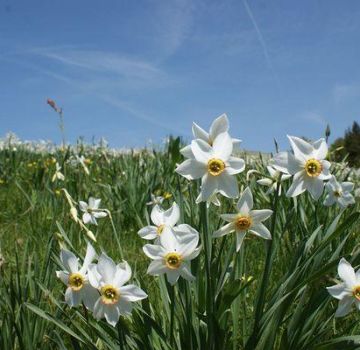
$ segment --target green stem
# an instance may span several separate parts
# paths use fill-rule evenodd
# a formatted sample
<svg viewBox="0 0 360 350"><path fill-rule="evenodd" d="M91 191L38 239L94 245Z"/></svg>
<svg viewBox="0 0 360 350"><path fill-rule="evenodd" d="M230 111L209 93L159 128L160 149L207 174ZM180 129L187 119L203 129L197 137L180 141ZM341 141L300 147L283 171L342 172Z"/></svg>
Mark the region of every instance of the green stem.
<svg viewBox="0 0 360 350"><path fill-rule="evenodd" d="M171 302L170 308L171 306L170 313L171 311L170 316L170 343L172 348L174 345L174 325L175 307L175 290L174 292L175 287L174 286L170 286L170 292L169 290L170 298L170 304Z"/></svg>
<svg viewBox="0 0 360 350"><path fill-rule="evenodd" d="M120 319L117 324L118 336L119 344L119 348L120 350L124 350L125 348L123 342L124 338L123 340L123 333L121 328L121 324Z"/></svg>
<svg viewBox="0 0 360 350"><path fill-rule="evenodd" d="M108 214L111 224L113 231L120 255L121 259L123 259L123 254L120 241L119 238L119 236L114 223L112 217L111 212L109 210L105 210Z"/></svg>
<svg viewBox="0 0 360 350"><path fill-rule="evenodd" d="M273 247L273 243L275 238L275 230L277 215L277 211L280 185L281 177L277 181L277 188L275 192L274 205L273 204L274 211L271 224L271 229L272 239L267 241L266 259L265 264L264 270L261 283L259 287L259 292L256 305L254 326L253 328L253 332L249 340L250 344L248 342L247 346L249 345L251 346L246 348L250 349L254 348L254 342L256 342L256 338L259 333L259 324L262 317L265 301L266 291L269 278L271 271L273 254L272 253Z"/></svg>
<svg viewBox="0 0 360 350"><path fill-rule="evenodd" d="M208 344L207 348L210 350L215 347L213 335L214 336L213 314L214 306L211 270L211 266L212 242L212 238L209 232L208 223L208 211L206 202L202 202L200 205L203 240L205 256L205 268L207 285L206 292L206 309L208 329Z"/></svg>

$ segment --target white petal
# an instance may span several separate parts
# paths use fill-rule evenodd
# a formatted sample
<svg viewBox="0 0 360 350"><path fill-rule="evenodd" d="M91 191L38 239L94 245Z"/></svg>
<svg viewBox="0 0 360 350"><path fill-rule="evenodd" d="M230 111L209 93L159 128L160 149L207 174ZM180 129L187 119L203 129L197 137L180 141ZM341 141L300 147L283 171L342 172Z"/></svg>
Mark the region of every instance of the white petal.
<svg viewBox="0 0 360 350"><path fill-rule="evenodd" d="M261 210L251 210L249 213L249 214L253 220L254 223L258 223L263 221L267 219L272 215L273 211L268 209L265 209Z"/></svg>
<svg viewBox="0 0 360 350"><path fill-rule="evenodd" d="M266 226L261 223L257 223L257 224L252 225L249 231L257 236L261 237L265 239L272 239L271 236L270 232L266 227Z"/></svg>
<svg viewBox="0 0 360 350"><path fill-rule="evenodd" d="M98 259L97 270L106 284L112 284L115 276L116 270L116 266L113 260L104 253L102 253Z"/></svg>
<svg viewBox="0 0 360 350"><path fill-rule="evenodd" d="M86 224L87 224L91 222L92 220L92 218L90 214L86 212L85 212L82 217L82 219L85 225Z"/></svg>
<svg viewBox="0 0 360 350"><path fill-rule="evenodd" d="M79 207L81 211L86 212L88 208L88 204L87 203L83 201L79 201Z"/></svg>
<svg viewBox="0 0 360 350"><path fill-rule="evenodd" d="M63 264L65 268L68 272L77 272L78 270L78 260L76 256L71 252L67 250L63 249L62 249L60 253L60 259Z"/></svg>
<svg viewBox="0 0 360 350"><path fill-rule="evenodd" d="M132 272L130 267L129 264L125 261L116 266L116 271L113 282L113 285L119 288L125 284L127 282L128 282L131 277Z"/></svg>
<svg viewBox="0 0 360 350"><path fill-rule="evenodd" d="M297 158L306 160L307 158L313 154L314 148L311 144L300 138L293 136L289 136L290 135L287 136L290 142L290 144L294 152L295 157Z"/></svg>
<svg viewBox="0 0 360 350"><path fill-rule="evenodd" d="M188 145L184 147L180 150L180 152L185 158L188 158L193 159L194 157L191 147L191 145Z"/></svg>
<svg viewBox="0 0 360 350"><path fill-rule="evenodd" d="M301 194L306 190L304 178L304 172L302 171L297 173L294 176L292 185L291 185L286 194L287 197L295 197Z"/></svg>
<svg viewBox="0 0 360 350"><path fill-rule="evenodd" d="M159 259L161 260L153 260L150 264L147 270L147 273L150 275L156 275L154 276L160 275L166 272L167 271L167 267L165 264L163 259Z"/></svg>
<svg viewBox="0 0 360 350"><path fill-rule="evenodd" d="M82 298L84 305L85 303L86 308L92 311L94 310L94 307L97 300L99 299L100 295L97 289L93 288L90 284L85 284L81 290L82 292Z"/></svg>
<svg viewBox="0 0 360 350"><path fill-rule="evenodd" d="M227 173L230 175L234 175L242 172L245 168L245 162L243 159L234 157L229 157L228 162L227 160L228 165L226 168Z"/></svg>
<svg viewBox="0 0 360 350"><path fill-rule="evenodd" d="M249 187L247 187L243 192L237 204L237 208L240 214L241 213L243 215L247 215L252 208L253 206L253 196L251 191Z"/></svg>
<svg viewBox="0 0 360 350"><path fill-rule="evenodd" d="M314 158L319 160L324 159L326 158L328 151L328 147L324 138L321 138L313 143L314 149L315 149L313 155L314 153Z"/></svg>
<svg viewBox="0 0 360 350"><path fill-rule="evenodd" d="M172 285L176 284L177 280L178 280L179 276L180 275L178 270L169 270L168 268L167 274L166 272L168 282Z"/></svg>
<svg viewBox="0 0 360 350"><path fill-rule="evenodd" d="M209 134L203 129L194 122L193 123L192 130L193 134L196 139L201 139L206 142L208 143L209 141Z"/></svg>
<svg viewBox="0 0 360 350"><path fill-rule="evenodd" d="M189 261L194 259L200 254L201 250L201 246L200 246L194 250L193 251L192 253L188 254L187 253L186 260Z"/></svg>
<svg viewBox="0 0 360 350"><path fill-rule="evenodd" d="M132 306L131 302L128 301L124 299L120 299L117 305L119 309L120 315L126 316L130 316L132 311Z"/></svg>
<svg viewBox="0 0 360 350"><path fill-rule="evenodd" d="M351 295L351 290L350 290L347 288L346 288L345 284L341 283L342 284L339 284L329 287L326 288L328 292L329 292L331 296L339 300L340 300L347 296Z"/></svg>
<svg viewBox="0 0 360 350"><path fill-rule="evenodd" d="M355 204L355 201L353 196L349 193L344 193L338 200L339 205L343 207L344 208L350 205Z"/></svg>
<svg viewBox="0 0 360 350"><path fill-rule="evenodd" d="M218 187L218 178L217 176L213 176L207 173L202 177L201 191L201 195L202 201L206 201L217 191Z"/></svg>
<svg viewBox="0 0 360 350"><path fill-rule="evenodd" d="M234 222L239 215L238 213L236 214L221 214L220 216L224 221L229 222Z"/></svg>
<svg viewBox="0 0 360 350"><path fill-rule="evenodd" d="M350 182L343 182L342 181L341 186L344 192L351 192L354 188L354 183Z"/></svg>
<svg viewBox="0 0 360 350"><path fill-rule="evenodd" d="M100 211L98 212L93 212L93 216L96 218L103 218L107 216L107 213L105 212Z"/></svg>
<svg viewBox="0 0 360 350"><path fill-rule="evenodd" d="M172 227L176 225L180 218L180 209L178 205L174 202L171 208L165 211L163 215L164 220L164 224L170 227Z"/></svg>
<svg viewBox="0 0 360 350"><path fill-rule="evenodd" d="M197 139L192 141L191 145L192 151L196 160L201 163L206 164L207 164L209 159L212 158L213 151L210 145L206 142L200 139Z"/></svg>
<svg viewBox="0 0 360 350"><path fill-rule="evenodd" d="M183 260L188 260L187 258L190 256L192 256L192 254L197 247L199 239L198 237L194 237L194 239L188 241L184 244L180 244L179 246L178 253L185 259Z"/></svg>
<svg viewBox="0 0 360 350"><path fill-rule="evenodd" d="M294 174L303 169L303 165L305 164L305 160L295 158L290 152L280 152L275 155L273 159L273 164L272 164L274 168L284 173L288 174Z"/></svg>
<svg viewBox="0 0 360 350"><path fill-rule="evenodd" d="M218 135L222 133L227 132L229 128L229 124L228 119L225 113L224 113L213 121L210 128L209 138L210 142L213 142Z"/></svg>
<svg viewBox="0 0 360 350"><path fill-rule="evenodd" d="M305 176L304 179L304 184L306 188L310 193L315 200L319 199L323 192L324 186L324 184L322 180L318 178L311 178L307 176Z"/></svg>
<svg viewBox="0 0 360 350"><path fill-rule="evenodd" d="M155 245L147 244L143 246L143 250L146 256L147 255L149 258L154 259L161 259L166 253L163 247L159 245Z"/></svg>
<svg viewBox="0 0 360 350"><path fill-rule="evenodd" d="M351 311L351 307L353 303L354 299L351 297L346 297L339 301L338 307L335 314L335 317L341 317L345 316Z"/></svg>
<svg viewBox="0 0 360 350"><path fill-rule="evenodd" d="M244 239L246 235L246 232L237 232L236 235L236 252L239 252Z"/></svg>
<svg viewBox="0 0 360 350"><path fill-rule="evenodd" d="M188 242L188 241L193 239L196 238L198 239L199 238L199 234L197 230L194 229L194 228L187 224L181 224L174 227L173 230L175 232L176 236L180 243Z"/></svg>
<svg viewBox="0 0 360 350"><path fill-rule="evenodd" d="M336 197L334 195L330 194L328 194L325 198L324 202L322 203L326 206L330 206L333 205L336 201Z"/></svg>
<svg viewBox="0 0 360 350"><path fill-rule="evenodd" d="M56 271L56 275L58 279L59 278L65 285L69 285L68 284L69 273L66 271Z"/></svg>
<svg viewBox="0 0 360 350"><path fill-rule="evenodd" d="M268 178L265 178L257 180L257 183L264 186L268 186L268 187L272 186L273 182L274 181Z"/></svg>
<svg viewBox="0 0 360 350"><path fill-rule="evenodd" d="M97 265L93 264L90 264L88 267L88 276L89 282L93 288L99 289L100 288L100 284L101 276L98 271L97 269Z"/></svg>
<svg viewBox="0 0 360 350"><path fill-rule="evenodd" d="M214 139L213 144L213 153L215 158L218 158L224 161L227 161L231 155L233 150L233 144L230 135L226 132L220 134Z"/></svg>
<svg viewBox="0 0 360 350"><path fill-rule="evenodd" d="M196 161L198 160L192 159L188 159L179 165L178 165L175 171L184 177L189 180L194 180L199 178L203 176L207 171L207 166L203 163Z"/></svg>
<svg viewBox="0 0 360 350"><path fill-rule="evenodd" d="M141 300L147 298L147 295L142 289L135 285L129 284L131 285L127 285L120 288L120 295L127 300L133 302Z"/></svg>
<svg viewBox="0 0 360 350"><path fill-rule="evenodd" d="M159 226L163 224L164 224L164 220L163 215L164 211L161 209L159 205L155 205L152 210L151 213L151 219L153 223L155 226Z"/></svg>
<svg viewBox="0 0 360 350"><path fill-rule="evenodd" d="M65 300L67 304L71 307L75 307L81 304L82 299L81 296L81 292L79 291L73 291L69 286L66 290L65 295Z"/></svg>
<svg viewBox="0 0 360 350"><path fill-rule="evenodd" d="M339 263L338 268L338 273L339 277L343 280L348 288L353 288L356 284L356 278L354 270L349 262L346 261L346 259L342 258Z"/></svg>
<svg viewBox="0 0 360 350"><path fill-rule="evenodd" d="M96 252L92 245L89 242L87 245L87 249L83 264L82 268L80 269L79 273L84 274L86 274L88 267L97 256Z"/></svg>
<svg viewBox="0 0 360 350"><path fill-rule="evenodd" d="M220 237L225 235L231 232L235 231L235 224L232 222L230 222L213 233L213 238Z"/></svg>
<svg viewBox="0 0 360 350"><path fill-rule="evenodd" d="M183 263L179 269L179 272L182 277L186 280L190 281L194 281L196 279L195 276L193 276L188 265L184 263Z"/></svg>
<svg viewBox="0 0 360 350"><path fill-rule="evenodd" d="M169 252L177 251L179 247L179 239L178 241L176 234L172 231L174 230L168 229L170 230L164 230L160 236L160 241L162 246Z"/></svg>
<svg viewBox="0 0 360 350"><path fill-rule="evenodd" d="M107 322L114 327L115 327L118 321L120 316L120 312L118 307L117 304L113 304L115 305L104 305L104 315Z"/></svg>
<svg viewBox="0 0 360 350"><path fill-rule="evenodd" d="M235 176L229 175L226 169L226 171L221 174L218 178L218 192L222 194L224 196L230 198L236 198L240 195L239 194L238 184Z"/></svg>
<svg viewBox="0 0 360 350"><path fill-rule="evenodd" d="M98 320L102 319L104 317L105 305L102 303L101 298L98 298L98 299L95 303L93 312L93 316Z"/></svg>
<svg viewBox="0 0 360 350"><path fill-rule="evenodd" d="M154 226L147 226L138 231L139 236L144 239L151 240L156 238L157 236L157 228Z"/></svg>

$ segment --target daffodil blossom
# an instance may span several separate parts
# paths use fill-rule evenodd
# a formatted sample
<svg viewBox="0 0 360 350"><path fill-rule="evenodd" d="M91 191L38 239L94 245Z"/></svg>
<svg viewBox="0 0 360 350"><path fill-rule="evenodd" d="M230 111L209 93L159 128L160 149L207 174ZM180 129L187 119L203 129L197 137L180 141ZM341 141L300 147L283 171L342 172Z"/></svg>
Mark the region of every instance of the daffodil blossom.
<svg viewBox="0 0 360 350"><path fill-rule="evenodd" d="M192 130L193 135L195 139L200 139L206 142L211 146L212 146L215 139L218 135L224 132L228 132L229 128L229 122L226 114L223 114L217 118L212 122L209 133L204 130L199 126L195 123L193 123ZM188 145L182 149L181 152L186 158L194 158L193 151L192 153L191 145ZM238 147L242 140L232 138L234 148Z"/></svg>
<svg viewBox="0 0 360 350"><path fill-rule="evenodd" d="M347 315L351 310L352 304L353 306L354 302L358 310L360 310L360 269L355 272L350 263L346 261L346 259L342 258L339 263L338 268L338 274L342 281L343 282L330 287L327 287L327 291L331 294L330 295L339 300L338 307L335 314L335 317L342 317Z"/></svg>
<svg viewBox="0 0 360 350"><path fill-rule="evenodd" d="M230 136L227 132L223 132L216 137L212 146L200 139L192 140L191 147L194 155L194 159L188 159L178 166L176 170L179 174L190 180L201 178L201 191L196 202L208 201L214 194L218 192L224 196L230 198L236 198L239 194L237 182L234 176L244 170L245 166L244 160L231 156L233 149L233 144Z"/></svg>
<svg viewBox="0 0 360 350"><path fill-rule="evenodd" d="M242 194L237 204L237 213L233 214L222 214L221 218L228 223L212 234L214 238L223 236L232 232L236 232L236 251L239 251L246 234L248 232L265 239L271 239L271 235L267 227L262 222L269 218L273 214L272 210L267 209L259 210L253 210L253 197L250 189L247 187Z"/></svg>
<svg viewBox="0 0 360 350"><path fill-rule="evenodd" d="M56 169L54 174L52 178L52 182L55 182L56 180L57 179L61 181L64 181L65 177L61 172L61 167L58 163L57 161L56 164Z"/></svg>
<svg viewBox="0 0 360 350"><path fill-rule="evenodd" d="M279 187L279 195L281 195L281 186L280 182L281 182L290 178L292 176L291 175L287 173L281 174L281 172L275 169L271 166L267 166L267 169L270 175L270 177L268 178L264 178L257 180L257 183L261 185L266 186L269 188L266 192L267 195L272 193L277 190L278 185Z"/></svg>
<svg viewBox="0 0 360 350"><path fill-rule="evenodd" d="M120 315L127 316L131 314L132 308L132 302L138 301L147 297L147 294L140 288L132 284L125 285L131 277L132 272L130 267L126 261L115 266L115 262L104 253L102 253L99 258L97 264L91 264L89 267L89 280L91 285L99 291L98 298L95 303L93 313L94 317L99 320L105 317L106 321L113 326L115 326L119 319Z"/></svg>
<svg viewBox="0 0 360 350"><path fill-rule="evenodd" d="M330 206L336 203L342 208L348 207L347 206L355 203L354 198L350 192L353 190L354 186L353 182L344 182L338 183L333 175L325 186L328 193L324 201L324 206Z"/></svg>
<svg viewBox="0 0 360 350"><path fill-rule="evenodd" d="M86 224L90 223L96 225L97 225L97 220L95 219L106 217L107 213L99 208L101 201L101 199L96 199L92 197L90 197L88 203L87 203L83 201L79 201L79 205L80 209L83 213L82 219L85 225Z"/></svg>
<svg viewBox="0 0 360 350"><path fill-rule="evenodd" d="M89 284L88 277L88 268L91 263L96 257L96 252L90 243L88 242L86 254L82 267L80 269L78 258L70 251L62 249L60 253L60 259L65 269L61 271L56 271L57 276L67 287L65 294L65 301L71 308L79 305L83 302L88 309L93 310L95 303L99 296L99 292Z"/></svg>
<svg viewBox="0 0 360 350"><path fill-rule="evenodd" d="M323 180L328 180L331 176L329 169L331 164L325 159L327 155L328 149L325 139L320 139L312 143L307 142L300 138L292 136L288 136L293 153L287 152L281 152L275 155L273 161L273 167L282 172L294 175L292 184L287 192L287 197L295 197L308 190L314 199L317 200L323 192L324 186Z"/></svg>
<svg viewBox="0 0 360 350"><path fill-rule="evenodd" d="M168 210L164 210L158 205L154 206L151 212L151 220L154 225L147 226L138 231L139 236L144 239L151 240L159 237L164 231L169 230L174 227L179 220L180 216L180 210L177 204L174 202L172 206Z"/></svg>
<svg viewBox="0 0 360 350"><path fill-rule="evenodd" d="M190 261L198 256L201 247L197 247L199 238L194 236L192 239L180 240L177 234L173 234L170 230L160 236L160 244L152 245L147 243L143 248L143 250L146 255L153 260L150 264L147 271L148 274L156 276L166 274L168 282L173 285L177 282L179 277L181 276L185 279L191 281L195 280L195 277L191 274L190 265Z"/></svg>

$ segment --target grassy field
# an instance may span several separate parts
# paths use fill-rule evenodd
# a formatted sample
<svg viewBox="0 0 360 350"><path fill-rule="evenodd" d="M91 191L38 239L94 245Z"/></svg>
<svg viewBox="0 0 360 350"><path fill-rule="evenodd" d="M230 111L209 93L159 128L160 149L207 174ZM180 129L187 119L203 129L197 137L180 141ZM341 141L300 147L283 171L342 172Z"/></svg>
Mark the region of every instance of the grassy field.
<svg viewBox="0 0 360 350"><path fill-rule="evenodd" d="M141 250L145 243L136 232L149 223L151 193L164 196L163 207L168 208L174 201L180 206L182 223L187 223L199 231L203 240L222 225L220 214L234 211L235 200L221 199L221 208L194 203L200 187L197 181L189 181L175 173L176 164L182 161L180 139L171 139L162 149L117 153L106 148L81 145L71 148L50 150L19 145L3 144L0 155L0 349L273 349L360 349L359 313L355 309L347 317L334 319L337 301L330 296L325 288L334 284L337 277L336 268L341 257L345 257L354 267L360 265L360 248L359 201L344 210L322 206L324 196L315 202L307 192L295 198L265 194L267 189L255 181L268 175L266 170L267 160L258 155L241 154L246 163L246 170L237 176L240 191L249 186L253 192L255 208L276 210L276 219L268 222L273 239L271 243L248 235L239 253L234 253L234 236L228 235L212 241L212 258L209 266L213 291L208 290L205 269L207 263L203 252L192 264L192 272L198 278L192 283L180 280L174 289L161 277L153 277L145 274L150 261ZM88 226L97 239L92 244L98 253L104 251L117 263L123 258L132 266L134 282L148 294L148 298L137 304L130 318L122 317L115 328L103 321L96 321L84 307L70 308L64 303L64 286L56 277L55 271L60 269L59 247L66 247L80 257L84 256L89 235L71 218L69 201L62 189L66 189L76 204L91 197L101 198L101 208L106 208L112 215L100 220L98 226ZM344 181L350 178L359 188L360 182L355 172L341 164L332 164L332 173ZM65 179L52 181L57 161ZM89 175L82 165L73 161L75 154L84 156ZM253 168L259 173L246 175ZM285 190L290 186L288 181L283 183Z"/></svg>

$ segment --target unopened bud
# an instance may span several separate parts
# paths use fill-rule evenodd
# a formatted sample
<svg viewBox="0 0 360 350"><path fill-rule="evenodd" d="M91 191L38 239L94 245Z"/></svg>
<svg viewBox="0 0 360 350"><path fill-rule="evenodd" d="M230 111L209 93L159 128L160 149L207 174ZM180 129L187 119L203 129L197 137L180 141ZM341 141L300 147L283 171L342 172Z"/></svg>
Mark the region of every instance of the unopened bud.
<svg viewBox="0 0 360 350"><path fill-rule="evenodd" d="M89 238L95 242L96 242L96 238L93 233L92 231L88 230L87 229L86 233Z"/></svg>
<svg viewBox="0 0 360 350"><path fill-rule="evenodd" d="M78 214L77 209L73 206L72 208L71 206L70 213L71 216L75 222L78 222L79 218L78 219Z"/></svg>

